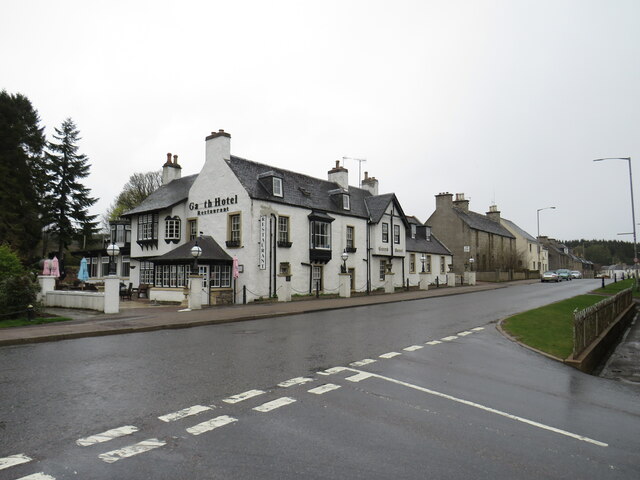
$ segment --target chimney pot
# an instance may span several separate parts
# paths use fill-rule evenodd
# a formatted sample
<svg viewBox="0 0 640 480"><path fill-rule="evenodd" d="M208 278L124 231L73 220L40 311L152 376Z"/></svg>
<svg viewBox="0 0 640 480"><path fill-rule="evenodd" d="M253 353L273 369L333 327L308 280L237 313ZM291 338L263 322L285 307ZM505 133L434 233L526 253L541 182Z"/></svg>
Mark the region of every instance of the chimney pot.
<svg viewBox="0 0 640 480"><path fill-rule="evenodd" d="M178 155L173 155L173 161L174 165L178 165Z"/></svg>
<svg viewBox="0 0 640 480"><path fill-rule="evenodd" d="M336 168L339 168L339 162L341 161L337 160L336 161Z"/></svg>
<svg viewBox="0 0 640 480"><path fill-rule="evenodd" d="M368 178L368 173L366 170L364 173L364 179L367 180Z"/></svg>

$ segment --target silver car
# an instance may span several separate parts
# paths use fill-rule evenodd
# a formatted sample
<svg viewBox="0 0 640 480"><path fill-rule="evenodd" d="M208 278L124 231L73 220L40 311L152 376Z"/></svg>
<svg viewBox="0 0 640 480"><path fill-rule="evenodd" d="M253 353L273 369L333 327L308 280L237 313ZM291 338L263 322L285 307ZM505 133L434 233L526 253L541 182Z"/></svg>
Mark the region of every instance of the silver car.
<svg viewBox="0 0 640 480"><path fill-rule="evenodd" d="M560 281L560 277L558 275L555 271L547 271L543 273L541 278L541 282L558 282Z"/></svg>

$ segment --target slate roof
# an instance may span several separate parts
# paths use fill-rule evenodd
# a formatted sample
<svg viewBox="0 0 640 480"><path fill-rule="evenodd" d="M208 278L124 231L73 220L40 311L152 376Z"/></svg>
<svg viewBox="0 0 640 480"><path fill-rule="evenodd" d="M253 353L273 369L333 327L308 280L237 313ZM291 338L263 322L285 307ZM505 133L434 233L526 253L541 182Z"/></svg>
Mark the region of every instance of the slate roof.
<svg viewBox="0 0 640 480"><path fill-rule="evenodd" d="M503 218L502 217L502 221L506 223L508 226L510 228L517 232L520 236L524 237L527 240L531 242L538 243L537 239L521 228L513 222L507 219Z"/></svg>
<svg viewBox="0 0 640 480"><path fill-rule="evenodd" d="M416 234L416 238L412 238L409 234L406 238L406 250L409 252L413 252L443 255L452 255L451 251L435 237L432 232L429 242L425 237L420 238Z"/></svg>
<svg viewBox="0 0 640 480"><path fill-rule="evenodd" d="M409 224L406 219L406 217L394 193L382 194L384 195L370 196L365 198L365 203L371 219L375 223L380 222L388 206L392 201L395 202L398 209L398 213L407 227Z"/></svg>
<svg viewBox="0 0 640 480"><path fill-rule="evenodd" d="M153 258L153 261L159 263L191 263L195 260L191 254L191 249L197 241L202 250L202 254L198 259L199 263L220 262L230 263L233 260L219 245L211 236L204 236L190 241L161 256Z"/></svg>
<svg viewBox="0 0 640 480"><path fill-rule="evenodd" d="M365 199L373 196L366 190L349 185L348 191L350 198L350 210L343 210L342 205L342 199L340 195L331 195L329 192L339 189L339 184L259 163L232 155L227 163L251 198L301 207L316 210L366 218L370 217L365 204ZM273 196L259 179L264 177L265 172L283 178L283 197Z"/></svg>
<svg viewBox="0 0 640 480"><path fill-rule="evenodd" d="M196 173L179 179L175 179L166 185L163 185L151 194L138 206L121 215L126 216L142 213L155 211L167 208L187 199L190 188L197 177Z"/></svg>
<svg viewBox="0 0 640 480"><path fill-rule="evenodd" d="M499 235L510 238L516 238L505 227L483 215L471 211L465 212L458 208L453 207L453 210L470 228L490 233Z"/></svg>

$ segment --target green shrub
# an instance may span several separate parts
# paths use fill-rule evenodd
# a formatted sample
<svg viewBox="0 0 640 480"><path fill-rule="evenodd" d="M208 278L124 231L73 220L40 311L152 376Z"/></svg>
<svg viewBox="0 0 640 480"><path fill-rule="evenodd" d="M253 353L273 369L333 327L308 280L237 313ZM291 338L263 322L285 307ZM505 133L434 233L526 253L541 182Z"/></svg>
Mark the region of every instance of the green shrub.
<svg viewBox="0 0 640 480"><path fill-rule="evenodd" d="M26 273L18 257L8 245L0 245L0 281L8 277L22 275Z"/></svg>
<svg viewBox="0 0 640 480"><path fill-rule="evenodd" d="M23 275L7 276L0 280L0 320L21 316L25 316L25 312L28 306L36 304L37 293L39 290L39 285L33 282L29 275Z"/></svg>

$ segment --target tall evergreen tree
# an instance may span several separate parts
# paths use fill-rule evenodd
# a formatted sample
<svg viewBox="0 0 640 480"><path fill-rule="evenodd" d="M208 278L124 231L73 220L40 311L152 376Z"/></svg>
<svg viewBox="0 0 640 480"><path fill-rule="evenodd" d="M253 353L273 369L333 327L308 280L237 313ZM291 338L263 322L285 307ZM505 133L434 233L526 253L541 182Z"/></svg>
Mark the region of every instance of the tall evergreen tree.
<svg viewBox="0 0 640 480"><path fill-rule="evenodd" d="M55 129L54 142L48 142L46 155L47 165L47 174L49 181L47 198L49 209L49 214L47 218L51 225L51 231L58 240L58 258L63 261L64 251L72 241L82 233L94 232L97 226L96 215L91 215L88 210L97 200L90 196L90 190L82 184L81 180L88 176L90 167L88 157L78 152L79 133L73 119L69 118L62 122L61 127Z"/></svg>
<svg viewBox="0 0 640 480"><path fill-rule="evenodd" d="M35 247L39 241L44 221L43 216L44 195L46 188L46 180L43 161L43 151L45 144L45 138L38 114L27 97L20 94L9 94L3 89L0 93L0 242L10 244L25 262L36 254Z"/></svg>

